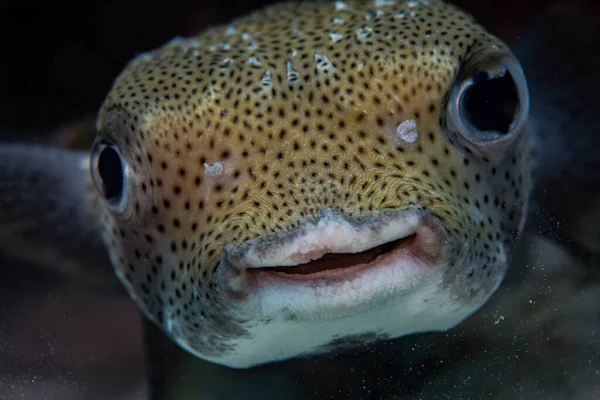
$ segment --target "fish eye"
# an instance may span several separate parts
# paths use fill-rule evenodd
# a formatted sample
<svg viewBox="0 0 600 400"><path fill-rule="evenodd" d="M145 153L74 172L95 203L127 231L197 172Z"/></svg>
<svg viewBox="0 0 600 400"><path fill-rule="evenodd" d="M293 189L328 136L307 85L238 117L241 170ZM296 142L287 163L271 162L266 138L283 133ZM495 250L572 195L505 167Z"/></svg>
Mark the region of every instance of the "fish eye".
<svg viewBox="0 0 600 400"><path fill-rule="evenodd" d="M514 136L520 129L527 116L529 105L529 98L526 80L519 64L512 56L504 56L473 62L462 71L451 95L447 111L451 128L465 137L472 145L488 145L493 143L504 142Z"/></svg>
<svg viewBox="0 0 600 400"><path fill-rule="evenodd" d="M109 207L115 211L122 211L124 203L126 187L125 182L125 163L118 149L115 145L103 138L97 138L94 143L92 150L91 163L92 179L96 189L108 203Z"/></svg>

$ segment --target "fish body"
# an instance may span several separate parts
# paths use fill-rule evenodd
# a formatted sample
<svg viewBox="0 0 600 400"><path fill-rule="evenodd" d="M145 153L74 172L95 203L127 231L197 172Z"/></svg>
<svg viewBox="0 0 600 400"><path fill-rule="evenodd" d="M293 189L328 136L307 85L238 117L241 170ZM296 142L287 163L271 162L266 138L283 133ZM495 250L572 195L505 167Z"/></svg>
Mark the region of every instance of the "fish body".
<svg viewBox="0 0 600 400"><path fill-rule="evenodd" d="M527 94L521 69L508 48L455 7L439 1L293 3L277 5L188 39L179 39L133 60L119 76L100 110L97 126L99 134L92 156L91 171L106 206L101 219L110 256L119 278L147 315L184 348L201 357L230 366L243 367L335 348L349 341L396 337L412 333L451 328L480 307L502 280L510 255L510 246L522 228L530 186L527 123ZM502 101L518 103L504 122L501 114L489 116L490 129L477 127L460 112L450 112L454 102L464 102L456 87L467 88L476 73L484 82L509 77ZM350 264L336 269L330 254L343 254Z"/></svg>
<svg viewBox="0 0 600 400"><path fill-rule="evenodd" d="M90 223L99 229L118 278L146 316L183 348L198 357L236 369L344 348L349 345L454 327L482 306L503 280L515 244L523 230L534 184L533 126L529 120L529 92L521 66L509 48L456 7L441 1L375 1L281 3L187 39L180 38L132 60L118 77L101 108L88 168L77 175ZM16 174L5 167L0 173L14 178Z"/></svg>

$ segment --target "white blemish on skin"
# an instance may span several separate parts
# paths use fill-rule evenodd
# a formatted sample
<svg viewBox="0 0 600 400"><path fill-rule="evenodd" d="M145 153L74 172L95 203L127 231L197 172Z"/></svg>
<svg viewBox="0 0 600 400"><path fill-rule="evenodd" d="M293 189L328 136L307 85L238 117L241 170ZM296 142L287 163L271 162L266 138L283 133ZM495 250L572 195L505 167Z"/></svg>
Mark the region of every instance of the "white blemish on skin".
<svg viewBox="0 0 600 400"><path fill-rule="evenodd" d="M250 50L254 50L258 47L256 43L254 42L252 42L248 44L247 49Z"/></svg>
<svg viewBox="0 0 600 400"><path fill-rule="evenodd" d="M397 19L401 19L405 17L405 13L404 12L400 12L396 14L395 17Z"/></svg>
<svg viewBox="0 0 600 400"><path fill-rule="evenodd" d="M212 164L210 164L204 163L204 169L205 167L204 174L205 176L209 176L218 177L222 176L224 172L224 168L222 163L220 162L216 162Z"/></svg>
<svg viewBox="0 0 600 400"><path fill-rule="evenodd" d="M414 120L406 120L399 125L396 129L396 134L397 138L409 143L413 143L417 140L419 135L417 129L417 122Z"/></svg>
<svg viewBox="0 0 600 400"><path fill-rule="evenodd" d="M298 55L298 51L296 49L292 49L291 52L291 54L292 58L296 58Z"/></svg>
<svg viewBox="0 0 600 400"><path fill-rule="evenodd" d="M336 10L340 10L347 9L348 7L348 6L345 2L341 1L336 1L335 6Z"/></svg>
<svg viewBox="0 0 600 400"><path fill-rule="evenodd" d="M229 43L223 41L219 43L219 48L222 50L229 50L230 48L230 47Z"/></svg>
<svg viewBox="0 0 600 400"><path fill-rule="evenodd" d="M330 39L331 37L332 42L336 42L340 40L344 36L340 34L335 32L331 32L330 35Z"/></svg>
<svg viewBox="0 0 600 400"><path fill-rule="evenodd" d="M420 5L420 1L418 0L414 0L416 1L409 1L407 5L408 5L409 8L413 8L419 5Z"/></svg>
<svg viewBox="0 0 600 400"><path fill-rule="evenodd" d="M378 7L393 5L395 4L395 1L393 0L375 0L375 6Z"/></svg>
<svg viewBox="0 0 600 400"><path fill-rule="evenodd" d="M339 17L333 17L332 19L332 23L335 24L341 24L345 21L341 18Z"/></svg>
<svg viewBox="0 0 600 400"><path fill-rule="evenodd" d="M242 39L245 40L249 40L253 37L252 36L251 34L247 32L243 32L241 35Z"/></svg>

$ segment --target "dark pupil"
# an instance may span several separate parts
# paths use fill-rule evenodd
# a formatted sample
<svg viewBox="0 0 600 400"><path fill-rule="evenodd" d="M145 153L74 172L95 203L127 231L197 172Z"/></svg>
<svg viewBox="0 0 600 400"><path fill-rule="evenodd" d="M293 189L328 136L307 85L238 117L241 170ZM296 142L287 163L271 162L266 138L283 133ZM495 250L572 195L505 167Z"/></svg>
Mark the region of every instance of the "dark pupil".
<svg viewBox="0 0 600 400"><path fill-rule="evenodd" d="M482 71L476 74L473 78L473 84L466 89L464 102L465 114L471 123L473 125L480 130L485 131L494 131L504 133L508 133L518 111L519 101L516 84L508 71L504 76L490 79L487 72Z"/></svg>
<svg viewBox="0 0 600 400"><path fill-rule="evenodd" d="M116 150L110 147L105 147L99 156L98 163L98 171L103 183L104 196L109 200L117 199L120 198L123 190L123 176L122 165L120 157Z"/></svg>

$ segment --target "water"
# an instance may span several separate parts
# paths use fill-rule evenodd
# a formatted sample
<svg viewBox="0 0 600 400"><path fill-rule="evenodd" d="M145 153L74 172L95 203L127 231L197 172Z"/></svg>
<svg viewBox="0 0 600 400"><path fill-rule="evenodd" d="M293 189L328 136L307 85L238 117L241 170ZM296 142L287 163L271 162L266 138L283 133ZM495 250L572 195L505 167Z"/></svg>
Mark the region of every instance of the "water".
<svg viewBox="0 0 600 400"><path fill-rule="evenodd" d="M596 398L600 392L600 271L569 256L553 244L536 238L526 238L504 284L485 307L458 328L445 333L418 335L325 357L289 361L246 371L231 370L198 360L181 351L141 318L136 308L124 294L83 288L78 284L6 258L0 258L0 399L18 399L187 399L202 393L201 399L289 399L334 398L369 399L392 398L496 398L501 399ZM138 52L153 48L177 35L191 35L209 23L224 21L257 7L258 3L235 1L222 4L187 1L144 5L140 1L83 3L72 0L41 5L4 2L0 7L0 15L11 20L3 24L19 34L11 37L0 70L2 82L0 128L11 135L39 141L55 140L48 134L72 129L71 123L94 113L123 64ZM508 42L515 38L523 25L547 2L541 1L495 5L479 1L454 2L474 14L478 21Z"/></svg>

